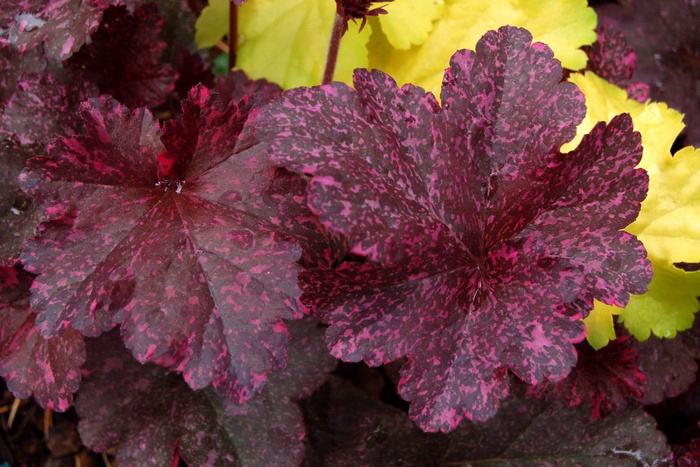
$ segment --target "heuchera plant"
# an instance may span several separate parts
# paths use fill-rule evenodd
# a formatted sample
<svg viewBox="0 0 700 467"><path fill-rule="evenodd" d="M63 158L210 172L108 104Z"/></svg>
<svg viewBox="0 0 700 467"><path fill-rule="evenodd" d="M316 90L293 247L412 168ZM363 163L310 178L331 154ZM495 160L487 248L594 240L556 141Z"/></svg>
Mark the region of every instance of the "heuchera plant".
<svg viewBox="0 0 700 467"><path fill-rule="evenodd" d="M662 217L673 184L663 177L694 166L686 149L675 166L650 154L649 122L638 124L645 111L610 112L573 72L584 68L625 89L637 106L647 108L648 85L633 80L636 56L619 31L607 26L594 31L596 14L582 1L543 2L572 29L552 31L552 18L542 19L542 8L501 1L480 18L459 16L466 2L431 2L416 29L401 37L400 18L410 18L411 1L325 0L318 13L303 0L264 18L274 2L266 0L211 2L196 25L201 44L217 46L201 55L192 51L198 2L118 0L14 0L0 5L0 86L0 374L16 398L34 398L44 409L77 411L81 441L94 452L113 452L119 465L430 465L488 462L594 463L600 465L670 464L675 456L644 406L684 393L694 381L698 349L696 332L670 340L639 341L590 312L596 307L625 308L632 296L644 296L664 261L680 271L696 258L684 252L660 258L645 232L628 226ZM270 21L280 15L326 28L327 59L320 68L315 57L285 65L284 90L265 76L248 79L246 63L258 74L271 36ZM386 71L356 68L349 84L332 79L356 60L375 63ZM233 66L239 51L244 69L212 75L216 51ZM237 45L238 14L262 21L244 21L246 43ZM446 36L474 46L446 52ZM497 21L496 9L505 21L477 33L479 26ZM574 427L577 435L562 439L563 426ZM293 56L305 57L303 47L292 42ZM206 31L211 22L228 27L225 31ZM606 121L589 122L598 109ZM684 241L698 242L688 227Z"/></svg>

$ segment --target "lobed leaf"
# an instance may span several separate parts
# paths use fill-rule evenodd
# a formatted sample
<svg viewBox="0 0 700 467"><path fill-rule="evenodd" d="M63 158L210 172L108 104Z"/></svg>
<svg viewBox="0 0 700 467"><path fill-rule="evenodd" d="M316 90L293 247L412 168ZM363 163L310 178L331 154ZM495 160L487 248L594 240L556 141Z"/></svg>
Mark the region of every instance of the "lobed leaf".
<svg viewBox="0 0 700 467"><path fill-rule="evenodd" d="M121 465L170 465L178 456L191 465L272 465L289 466L298 465L303 457L304 424L301 412L293 400L308 395L325 380L327 373L336 363L324 352L321 329L309 322L289 323L292 334L289 365L285 374L272 379L261 395L241 405L218 396L208 389L194 393L178 375L153 364L140 365L122 347L115 333L90 342L88 348L87 375L77 402L77 410L81 418L79 429L83 443L101 453L115 446L117 461Z"/></svg>
<svg viewBox="0 0 700 467"><path fill-rule="evenodd" d="M673 339L661 339L653 336L643 342L632 342L633 347L640 353L639 369L646 375L643 404L648 405L662 403L665 399L677 397L690 389L696 378L698 366L695 358L697 354L697 347L685 334Z"/></svg>
<svg viewBox="0 0 700 467"><path fill-rule="evenodd" d="M103 12L109 4L100 1L74 0L51 0L44 2L39 2L40 9L33 8L29 11L22 11L16 15L7 32L7 42L23 52L39 47L43 45L45 55L52 60L59 61L67 59L81 47L98 27L102 18ZM29 5L20 5L24 7Z"/></svg>
<svg viewBox="0 0 700 467"><path fill-rule="evenodd" d="M577 345L578 364L566 378L556 383L545 383L531 389L531 394L541 397L552 397L563 402L571 408L587 402L590 407L593 419L607 418L611 413L618 412L629 406L631 402L642 402L645 395L646 375L639 367L640 353L630 343L627 336L622 336L608 346L597 351L587 344Z"/></svg>
<svg viewBox="0 0 700 467"><path fill-rule="evenodd" d="M79 388L81 377L81 366L85 360L85 349L82 336L75 330L69 329L63 335L47 339L41 336L34 324L36 316L29 307L29 290L33 277L18 266L14 268L8 267L0 267L0 317L4 325L0 328L0 374L5 380L9 389L17 398L26 399L33 395L38 404L45 408L57 411L65 411L71 406L74 394Z"/></svg>
<svg viewBox="0 0 700 467"><path fill-rule="evenodd" d="M700 146L700 95L697 90L697 83L700 78L700 64L698 57L700 30L700 4L694 1L678 0L672 0L665 2L637 2L630 4L618 4L613 2L595 7L602 24L609 24L624 32L628 42L637 55L636 78L650 86L649 97L656 101L662 101L684 113L686 126L684 145Z"/></svg>
<svg viewBox="0 0 700 467"><path fill-rule="evenodd" d="M687 272L676 267L675 263L700 261L700 229L696 221L696 199L699 192L692 175L700 169L700 159L693 148L686 148L671 156L671 146L683 127L683 115L663 103L650 102L640 103L629 98L625 91L587 71L585 75L574 74L569 79L578 85L590 103L586 117L577 130L577 137L561 149L565 150L576 146L579 137L590 129L596 121L610 121L615 115L626 112L631 115L636 129L640 132L643 145L643 155L639 165L649 173L649 191L636 220L624 229L637 236L644 244L653 265L654 276L647 293L633 296L625 307L607 305L596 302L593 318L586 318L586 324L589 330L589 342L598 349L615 337L612 315L620 315L619 319L638 340L646 340L652 331L657 337L675 337L676 331L687 329L692 325L694 313L700 308L696 299L700 294L699 276L697 272Z"/></svg>
<svg viewBox="0 0 700 467"><path fill-rule="evenodd" d="M657 430L655 420L640 407L634 406L613 414L605 419L592 420L588 407L570 408L556 402L544 402L522 396L520 392L518 396L508 399L495 418L484 423L465 422L452 434L449 452L443 458L445 463L466 463L476 466L501 465L514 466L565 465L636 466L643 464L666 466L673 465L673 455L663 434Z"/></svg>
<svg viewBox="0 0 700 467"><path fill-rule="evenodd" d="M20 189L18 178L25 165L26 160L42 152L42 148L35 146L21 146L16 143L5 140L0 147L0 266L12 266L19 257L23 243L33 235L42 218L41 213L35 209L32 199Z"/></svg>
<svg viewBox="0 0 700 467"><path fill-rule="evenodd" d="M267 372L285 367L288 332L281 318L299 318L295 305L299 247L262 215L243 206L231 206L236 191L214 192L210 180L234 181L248 176L238 168L241 161L254 159L249 152L259 150L245 129L253 103L248 99L226 106L205 88L198 86L183 103L182 122L169 121L162 131L146 108L130 111L114 100L105 97L84 103L82 114L87 134L57 140L48 148L52 157L31 159L23 177L24 189L34 194L45 209L65 215L44 225L42 234L26 244L22 260L32 272L40 274L33 287L32 308L39 314L37 323L44 336L58 335L69 325L90 337L119 325L125 343L141 363L164 358L168 367L181 371L190 386L197 389L213 384L221 393L240 401L247 400L264 386Z"/></svg>
<svg viewBox="0 0 700 467"><path fill-rule="evenodd" d="M326 384L310 398L301 403L308 424L307 453L303 466L326 465L340 466L373 465L393 466L404 465L440 466L442 454L447 450L449 441L446 435L425 433L413 424L404 412L377 399L372 398L349 382L333 375Z"/></svg>
<svg viewBox="0 0 700 467"><path fill-rule="evenodd" d="M407 355L398 392L412 402L410 415L424 430L452 430L464 416L482 421L493 415L508 392L508 370L531 384L564 378L577 360L572 344L584 338L581 318L590 310L594 297L624 306L631 293L644 291L651 275L642 244L621 229L635 218L646 189L646 174L634 168L642 155L638 137L627 116L596 126L574 153L562 154L557 149L572 137L585 112L581 93L568 83L560 83L561 68L546 45L530 43L532 37L524 30L508 27L485 35L474 52L456 52L444 77L441 109L431 95L411 85L398 88L393 80L379 71L356 71L355 91L342 84L291 90L263 110L261 138L269 142L272 159L296 172L310 176L309 205L325 225L346 235L352 252L366 257L367 263L346 262L334 269L311 269L300 274L304 303L329 325L326 340L334 356L377 366Z"/></svg>
<svg viewBox="0 0 700 467"><path fill-rule="evenodd" d="M442 14L434 23L428 38L419 45L408 50L397 50L390 47L370 47L369 67L383 70L401 83L412 83L438 95L440 91L442 75L455 49L474 49L481 36L488 31L507 25L528 29L536 40L547 44L554 52L555 57L568 69L576 70L586 67L586 55L579 47L592 44L596 39L594 29L597 21L595 12L582 0L551 0L536 2L521 2L509 0L490 1L447 0Z"/></svg>
<svg viewBox="0 0 700 467"><path fill-rule="evenodd" d="M336 7L335 1L319 2L315 0L288 0L283 3L272 0L256 0L246 4L239 12L240 37L236 66L244 70L253 79L265 78L280 85L283 89L320 84L323 75ZM350 22L341 42L335 73L335 79L350 82L354 68L367 66L367 46L371 33L371 28L368 24L359 32L360 22L356 23ZM281 29L278 24L285 24Z"/></svg>
<svg viewBox="0 0 700 467"><path fill-rule="evenodd" d="M584 47L589 59L586 70L592 72L611 83L624 88L630 97L642 103L646 101L649 93L649 85L640 82L632 83L631 79L636 67L636 56L633 50L629 48L624 33L606 25L596 28L597 40L593 45Z"/></svg>
<svg viewBox="0 0 700 467"><path fill-rule="evenodd" d="M129 107L155 106L163 103L168 93L174 90L177 75L169 64L159 62L167 43L158 39L163 26L163 18L159 15L157 6L151 2L137 8L132 15L128 13L126 7L113 7L106 10L99 28L92 34L90 43L86 44L64 64L78 80L86 80L95 83L102 93L109 94Z"/></svg>
<svg viewBox="0 0 700 467"><path fill-rule="evenodd" d="M34 73L24 73L18 81L15 92L0 112L0 137L15 138L23 145L37 144L46 145L50 140L60 136L71 136L82 131L82 121L79 116L79 104L91 97L96 97L99 93L96 86L88 82L77 83L68 79L64 76L48 72L42 74Z"/></svg>

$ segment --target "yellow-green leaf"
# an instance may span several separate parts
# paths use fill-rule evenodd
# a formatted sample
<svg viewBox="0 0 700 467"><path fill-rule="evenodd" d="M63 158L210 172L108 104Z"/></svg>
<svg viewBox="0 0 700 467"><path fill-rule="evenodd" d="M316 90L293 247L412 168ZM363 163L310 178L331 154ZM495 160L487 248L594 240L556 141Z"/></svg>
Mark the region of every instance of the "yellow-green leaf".
<svg viewBox="0 0 700 467"><path fill-rule="evenodd" d="M605 304L601 302L595 301L595 306L589 315L584 321L588 331L587 336L587 340L592 347L597 350L606 346L610 340L615 340L616 336L612 315L619 314L622 310L616 307Z"/></svg>
<svg viewBox="0 0 700 467"><path fill-rule="evenodd" d="M630 113L636 130L640 132L644 149L640 165L649 173L649 190L637 219L624 230L635 235L644 243L653 266L654 277L647 293L631 297L627 306L623 309L596 302L593 312L585 321L588 331L588 342L598 349L612 338L612 315L619 315L619 320L639 340L646 340L652 332L659 337L674 337L677 331L687 329L692 325L694 314L700 307L696 298L700 295L700 273L684 271L673 265L680 262L700 262L700 150L686 148L671 156L670 148L683 127L682 114L662 103L647 102L641 103L627 98L626 92L591 73L571 75L570 79L584 92L587 105L587 115L577 130L577 138L561 148L565 150L573 149L581 138L599 121L607 121L621 113Z"/></svg>
<svg viewBox="0 0 700 467"><path fill-rule="evenodd" d="M229 22L230 0L209 0L209 5L204 8L201 13L195 24L195 43L200 48L205 48L212 47L228 34L229 30Z"/></svg>
<svg viewBox="0 0 700 467"><path fill-rule="evenodd" d="M619 320L640 341L646 340L652 333L658 337L665 338L674 338L677 332L691 328L694 320L694 314L698 311L699 305L696 297L700 295L700 272L687 272L670 265L660 265L654 264L654 275L648 292L642 295L632 296L628 304L619 314Z"/></svg>
<svg viewBox="0 0 700 467"><path fill-rule="evenodd" d="M578 144L583 136L589 132L600 121L609 122L614 116L624 113L629 113L633 120L635 130L640 132L642 138L643 156L639 166L649 171L657 161L670 159L670 150L673 143L684 127L682 114L674 109L670 108L663 102L651 102L641 103L629 98L625 90L608 82L590 71L583 74L572 74L569 80L578 86L586 97L587 115L577 129L577 135L572 141L561 147L562 152L573 150Z"/></svg>
<svg viewBox="0 0 700 467"><path fill-rule="evenodd" d="M662 258L669 263L687 262L692 263L700 262L700 149L686 147L671 157L657 159L655 166L648 169L650 173L650 187L647 197L642 205L642 210L636 221L629 226L626 230L638 236L649 252L650 257Z"/></svg>
<svg viewBox="0 0 700 467"><path fill-rule="evenodd" d="M253 79L265 78L278 84L286 89L299 86L309 86L321 84L336 6L333 0L250 0L239 9L239 48L237 54L237 65ZM360 22L350 22L348 30L342 38L334 79L351 82L352 72L356 67L367 67L367 45L371 32L371 25L366 25L362 32L358 33Z"/></svg>
<svg viewBox="0 0 700 467"><path fill-rule="evenodd" d="M587 6L586 0L545 0L526 2L515 0L445 0L444 12L434 24L428 37L423 44L404 51L380 47L370 49L370 66L387 72L401 84L410 83L418 85L439 96L443 72L455 50L464 48L473 50L478 40L485 32L506 25L524 27L533 34L534 40L546 43L566 68L577 70L585 67L587 58L580 46L592 44L596 39L595 28L597 20L595 12Z"/></svg>
<svg viewBox="0 0 700 467"><path fill-rule="evenodd" d="M433 26L433 22L443 14L444 6L444 0L397 0L382 7L389 13L378 18L381 25L381 30L393 48L401 50L407 50L413 45L420 45L426 41Z"/></svg>

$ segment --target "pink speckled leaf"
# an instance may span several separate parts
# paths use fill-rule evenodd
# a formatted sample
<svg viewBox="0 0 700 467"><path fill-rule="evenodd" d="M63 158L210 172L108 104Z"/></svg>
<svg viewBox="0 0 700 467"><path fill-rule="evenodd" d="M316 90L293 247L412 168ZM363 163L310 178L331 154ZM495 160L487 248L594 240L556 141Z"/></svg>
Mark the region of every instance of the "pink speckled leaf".
<svg viewBox="0 0 700 467"><path fill-rule="evenodd" d="M0 319L3 323L0 327L0 374L5 380L10 391L18 398L26 399L33 395L36 401L43 407L58 411L66 411L72 403L74 394L80 385L80 368L85 360L85 350L82 337L76 330L68 329L63 335L47 339L42 337L34 324L36 315L29 309L29 290L33 277L19 268L0 267Z"/></svg>
<svg viewBox="0 0 700 467"><path fill-rule="evenodd" d="M342 83L290 90L263 110L260 123L261 139L269 142L273 160L309 177L308 202L324 224L347 235L351 253L367 256L367 263L347 262L334 269L313 269L299 275L304 291L302 301L330 326L326 337L333 356L377 366L407 356L399 388L400 395L411 402L411 416L424 430L452 430L463 417L483 420L493 415L508 392L508 370L530 384L565 378L577 360L573 346L586 332L579 320L589 312L594 297L607 303L625 304L630 294L644 292L652 274L642 244L621 229L635 219L647 190L647 174L634 168L641 156L640 138L626 115L595 127L574 153L562 154L557 149L572 137L586 110L579 89L561 80L561 67L545 44L532 44L528 31L507 27L487 33L473 52L456 52L443 80L442 107L421 89L407 85L399 89L391 78L378 71L356 70L355 91Z"/></svg>
<svg viewBox="0 0 700 467"><path fill-rule="evenodd" d="M93 450L102 452L114 446L119 465L169 465L177 454L190 465L265 465L288 466L299 465L304 454L303 440L305 430L301 411L292 399L307 396L322 384L335 362L325 351L321 330L314 323L296 322L289 325L292 337L288 370L283 374L275 374L260 395L242 405L220 398L209 389L194 392L183 382L181 377L152 364L140 365L124 350L119 350L120 344L116 335L105 336L89 343L86 369L89 373L84 382L77 404L77 410L81 418L79 429L83 442Z"/></svg>
<svg viewBox="0 0 700 467"><path fill-rule="evenodd" d="M91 37L91 42L85 45L68 60L64 63L79 79L93 81L99 88L101 92L109 94L129 107L155 106L164 102L168 93L174 90L177 77L170 64L159 62L167 44L158 38L163 26L163 21L155 4L149 3L136 9L132 15L128 13L126 7L114 7L106 10L102 22L97 30Z"/></svg>
<svg viewBox="0 0 700 467"><path fill-rule="evenodd" d="M575 368L564 380L554 383L547 383L534 387L531 393L538 396L549 396L563 401L570 406L578 406L585 402L589 404L593 418L604 418L614 412L626 408L630 402L643 402L646 375L638 368L639 353L631 346L627 336L622 336L597 352L585 342L577 345L578 362Z"/></svg>
<svg viewBox="0 0 700 467"><path fill-rule="evenodd" d="M649 96L652 100L664 102L684 114L685 134L684 145L700 146L700 94L698 86L700 79L700 2L693 0L681 0L647 1L637 0L630 2L603 2L595 7L600 24L610 26L623 32L630 47L635 51L637 58L635 78L649 85Z"/></svg>
<svg viewBox="0 0 700 467"><path fill-rule="evenodd" d="M255 93L260 95L264 101L269 101L281 94L282 90L280 86L265 79L250 80L243 70L234 70L223 76L219 76L217 79L216 87L225 102L234 101L238 101L246 95Z"/></svg>
<svg viewBox="0 0 700 467"><path fill-rule="evenodd" d="M646 102L649 92L649 85L640 82L632 83L631 79L636 67L636 56L634 52L628 45L623 33L609 26L600 26L596 29L597 41L592 45L583 47L589 59L586 69L594 72L599 76L616 85L625 88L629 96L640 102Z"/></svg>
<svg viewBox="0 0 700 467"><path fill-rule="evenodd" d="M71 136L82 130L82 121L79 114L79 104L91 97L96 97L99 93L96 86L88 82L82 83L69 80L64 76L48 72L43 74L33 73L24 73L17 84L15 92L0 113L0 137L16 137L21 145L34 144L46 145L50 140L60 136Z"/></svg>
<svg viewBox="0 0 700 467"><path fill-rule="evenodd" d="M689 339L687 333L681 333L676 338L670 339L659 338L653 335L644 342L634 341L632 345L640 353L639 366L640 370L647 376L644 386L644 405L658 404L669 398L673 398L687 391L696 380L698 365L696 361L698 350L698 346Z"/></svg>
<svg viewBox="0 0 700 467"><path fill-rule="evenodd" d="M18 176L24 168L26 160L44 152L42 148L36 145L24 146L6 140L0 147L0 266L11 266L18 260L23 243L33 235L42 218L41 213L35 209L31 197L22 191L19 185Z"/></svg>
<svg viewBox="0 0 700 467"><path fill-rule="evenodd" d="M30 159L23 177L25 190L33 194L46 211L66 214L43 225L43 233L27 244L21 258L31 272L40 274L33 287L32 307L39 315L37 322L44 336L59 334L68 324L91 337L120 324L125 343L142 363L160 358L168 367L181 371L192 388L198 389L213 384L220 392L242 402L264 387L267 372L285 367L288 332L282 320L300 317L294 302L298 293L296 280L300 250L280 229L255 212L221 202L207 179L232 181L248 176L238 162L250 159L249 152L260 149L244 136L251 103L245 101L225 107L217 96L199 85L183 103L183 122L169 121L162 131L145 108L130 111L112 98L94 99L82 106L87 135L57 139L50 147L51 158Z"/></svg>
<svg viewBox="0 0 700 467"><path fill-rule="evenodd" d="M38 12L35 7L26 12L23 7L18 11L7 33L7 42L15 46L23 52L43 45L44 53L53 60L65 60L78 50L98 27L107 4L98 1L84 0L47 0Z"/></svg>

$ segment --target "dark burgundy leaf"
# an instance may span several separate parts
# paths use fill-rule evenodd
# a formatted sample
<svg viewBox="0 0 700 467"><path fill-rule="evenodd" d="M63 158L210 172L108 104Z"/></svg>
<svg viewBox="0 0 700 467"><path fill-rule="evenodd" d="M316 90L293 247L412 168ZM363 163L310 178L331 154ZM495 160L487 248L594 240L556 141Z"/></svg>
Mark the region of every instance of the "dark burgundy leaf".
<svg viewBox="0 0 700 467"><path fill-rule="evenodd" d="M597 35L597 42L590 46L583 47L587 54L589 59L586 69L594 72L599 76L620 87L625 88L630 97L641 102L645 102L649 92L649 86L644 83L630 83L636 67L636 56L634 52L628 45L623 33L611 27L605 26L600 26L596 29Z"/></svg>
<svg viewBox="0 0 700 467"><path fill-rule="evenodd" d="M178 376L152 364L140 365L124 350L119 351L120 343L116 334L90 342L86 376L76 408L81 418L79 428L82 439L91 449L102 452L116 446L118 464L123 465L169 465L177 454L190 465L298 465L303 457L304 426L301 411L291 399L308 395L322 383L335 362L325 351L320 330L312 323L290 323L292 339L288 369L286 375L275 375L261 395L241 406L221 398L209 390L194 392Z"/></svg>
<svg viewBox="0 0 700 467"><path fill-rule="evenodd" d="M449 440L446 435L424 433L411 422L406 413L376 399L371 398L348 381L337 377L332 377L328 383L302 404L308 428L307 446L307 456L303 465L309 467L322 465L333 466L437 466L442 465L441 459L446 451Z"/></svg>
<svg viewBox="0 0 700 467"><path fill-rule="evenodd" d="M150 3L136 9L133 14L129 14L125 7L108 8L98 29L91 37L91 42L85 45L64 64L78 77L96 83L101 92L110 94L128 107L153 106L163 103L168 95L174 88L177 75L169 64L159 62L167 44L157 39L164 23L156 6Z"/></svg>
<svg viewBox="0 0 700 467"><path fill-rule="evenodd" d="M678 459L677 464L678 467L696 467L700 466L700 439L693 439L684 455Z"/></svg>
<svg viewBox="0 0 700 467"><path fill-rule="evenodd" d="M42 215L34 207L31 197L22 191L19 185L18 176L24 168L27 159L45 153L44 149L39 146L26 146L22 147L12 141L6 140L0 142L0 266L12 266L19 257L23 242L34 234L37 227L42 220Z"/></svg>
<svg viewBox="0 0 700 467"><path fill-rule="evenodd" d="M225 102L238 101L248 94L259 94L263 102L267 102L280 95L283 90L276 84L268 81L264 79L250 80L243 70L235 70L229 72L227 75L218 77L216 87Z"/></svg>
<svg viewBox="0 0 700 467"><path fill-rule="evenodd" d="M619 467L625 466L634 467L641 465L672 466L673 457L663 434L655 429L656 421L640 407L630 407L605 419L591 419L589 407L570 408L553 401L548 403L536 399L523 397L521 391L519 397L506 400L496 417L484 423L472 423L465 420L451 436L450 450L443 459L446 464L484 466L497 464L511 466L574 465L587 465Z"/></svg>
<svg viewBox="0 0 700 467"><path fill-rule="evenodd" d="M23 53L19 52L16 48L10 45L4 44L0 40L0 105L10 98L15 91L18 82L24 72L43 72L46 67L46 61L37 50L33 50Z"/></svg>
<svg viewBox="0 0 700 467"><path fill-rule="evenodd" d="M58 411L66 411L72 403L73 397L80 384L80 367L85 360L85 350L82 336L73 329L68 329L63 335L47 339L43 338L34 324L36 315L29 309L29 289L34 277L17 267L0 267L0 277L4 284L0 284L0 318L3 324L0 328L0 374L5 380L9 389L16 397L24 399L34 396L35 400L43 407Z"/></svg>
<svg viewBox="0 0 700 467"><path fill-rule="evenodd" d="M195 390L212 384L223 394L243 402L264 386L267 372L285 367L288 332L281 318L293 319L301 316L295 307L299 246L289 241L283 231L255 212L230 205L228 198L213 190L212 180L224 180L236 187L237 180L248 177L240 162L257 159L249 153L260 149L245 138L250 103L246 100L226 108L219 98L200 85L183 104L183 122L168 122L162 133L151 114L143 107L132 112L111 98L94 99L82 106L87 135L56 140L49 148L52 158L31 159L23 176L25 188L48 210L68 213L44 226L42 235L27 243L22 257L29 270L40 275L33 288L32 306L40 314L37 323L45 336L55 335L69 324L91 337L120 323L123 340L141 363L164 357Z"/></svg>
<svg viewBox="0 0 700 467"><path fill-rule="evenodd" d="M639 0L626 5L607 3L596 7L600 23L623 31L630 46L637 54L637 67L634 78L650 85L650 98L667 103L685 114L686 134L685 144L699 146L700 142L700 54L700 2L690 0L644 1Z"/></svg>
<svg viewBox="0 0 700 467"><path fill-rule="evenodd" d="M0 137L16 137L21 145L34 144L46 145L50 140L60 136L72 136L82 130L82 121L78 112L80 103L91 97L95 97L100 93L93 84L70 81L66 77L49 72L43 74L33 73L24 73L18 82L15 92L0 113Z"/></svg>
<svg viewBox="0 0 700 467"><path fill-rule="evenodd" d="M191 88L198 84L202 84L209 88L214 87L214 76L209 66L206 65L199 54L190 52L186 47L181 46L176 48L171 61L171 65L173 69L177 74L178 78L175 84L175 92L180 99L186 99Z"/></svg>
<svg viewBox="0 0 700 467"><path fill-rule="evenodd" d="M82 0L47 0L39 11L33 7L30 12L18 11L14 21L10 26L7 35L7 42L15 46L22 52L35 48L42 44L46 55L55 60L64 60L69 57L80 48L99 25L106 4L98 1Z"/></svg>
<svg viewBox="0 0 700 467"><path fill-rule="evenodd" d="M367 263L345 263L333 270L317 269L300 274L305 303L328 325L327 340L332 354L349 362L362 360L374 366L407 356L398 392L411 403L411 417L425 430L452 430L463 417L483 420L493 415L508 392L508 370L531 384L564 378L577 361L573 343L582 340L585 331L579 319L591 309L593 297L610 304L625 305L631 293L643 293L652 275L642 244L621 229L635 219L647 187L647 174L634 168L641 155L640 141L627 114L595 127L573 154L559 154L560 144L572 138L585 112L582 94L570 83L561 83L561 67L544 44L532 44L528 31L507 27L484 36L474 52L456 52L443 80L442 109L431 95L409 85L399 89L391 78L378 71L356 70L354 90L343 84L291 90L265 108L258 127L263 141L270 141L273 160L296 172L310 176L308 203L325 225L347 236L352 253L366 256Z"/></svg>
<svg viewBox="0 0 700 467"><path fill-rule="evenodd" d="M643 402L646 376L638 367L639 354L630 344L627 336L622 336L597 352L585 342L577 346L578 363L569 376L557 383L547 383L534 387L532 393L542 396L546 395L561 400L569 406L577 406L585 402L590 406L593 418L607 417L613 412L626 408L631 401Z"/></svg>
<svg viewBox="0 0 700 467"><path fill-rule="evenodd" d="M687 391L695 380L698 366L695 360L697 349L685 333L681 333L674 339L664 339L653 336L643 342L634 342L634 346L640 354L639 368L646 376L643 404L647 405L660 403L666 399L675 397Z"/></svg>

